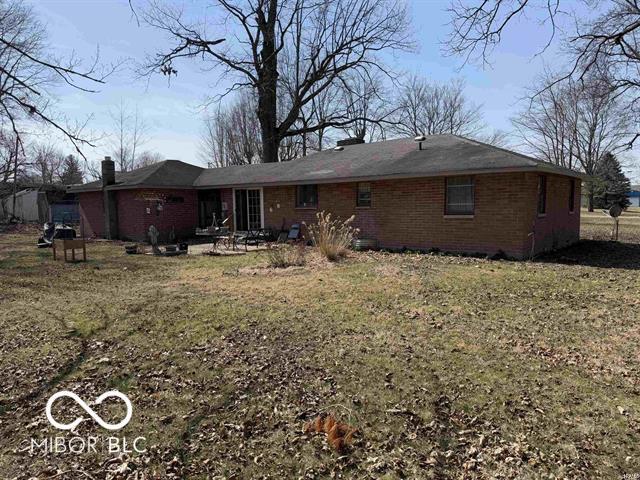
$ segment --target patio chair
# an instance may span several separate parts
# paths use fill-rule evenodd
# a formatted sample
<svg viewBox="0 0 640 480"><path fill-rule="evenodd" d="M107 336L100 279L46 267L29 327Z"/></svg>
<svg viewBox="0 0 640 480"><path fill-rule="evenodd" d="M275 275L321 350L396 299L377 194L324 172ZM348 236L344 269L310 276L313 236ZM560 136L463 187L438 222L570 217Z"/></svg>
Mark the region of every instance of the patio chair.
<svg viewBox="0 0 640 480"><path fill-rule="evenodd" d="M255 246L259 246L260 244L268 242L268 232L262 228L256 229L250 229L241 235L237 240L238 243L244 243L245 247L245 251L248 251L248 246L251 244Z"/></svg>
<svg viewBox="0 0 640 480"><path fill-rule="evenodd" d="M285 228L286 220L287 219L283 218L282 223L280 230L277 235L275 235L274 234L276 243L280 244L282 243L286 243L289 231Z"/></svg>
<svg viewBox="0 0 640 480"><path fill-rule="evenodd" d="M300 239L301 231L301 225L298 223L294 223L296 224L292 224L291 228L289 230L287 237L287 241L290 242L295 242L299 240Z"/></svg>

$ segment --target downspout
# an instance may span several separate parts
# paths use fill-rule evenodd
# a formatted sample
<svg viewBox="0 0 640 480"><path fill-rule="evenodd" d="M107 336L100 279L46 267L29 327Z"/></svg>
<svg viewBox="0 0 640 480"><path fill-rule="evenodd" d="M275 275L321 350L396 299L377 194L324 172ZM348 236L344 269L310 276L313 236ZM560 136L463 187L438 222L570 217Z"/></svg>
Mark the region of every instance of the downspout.
<svg viewBox="0 0 640 480"><path fill-rule="evenodd" d="M535 233L536 229L537 215L534 219L532 226L532 229L528 236L531 237L531 247L529 260L532 261L534 257L535 251Z"/></svg>

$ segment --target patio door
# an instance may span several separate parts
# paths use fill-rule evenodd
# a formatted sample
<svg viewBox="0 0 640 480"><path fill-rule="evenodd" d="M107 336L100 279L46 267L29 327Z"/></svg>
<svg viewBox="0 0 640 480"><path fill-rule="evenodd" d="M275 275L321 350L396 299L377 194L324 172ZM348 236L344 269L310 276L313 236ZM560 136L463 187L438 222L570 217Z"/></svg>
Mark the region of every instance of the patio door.
<svg viewBox="0 0 640 480"><path fill-rule="evenodd" d="M234 223L236 231L244 231L258 229L263 227L263 216L262 193L262 189L234 189Z"/></svg>

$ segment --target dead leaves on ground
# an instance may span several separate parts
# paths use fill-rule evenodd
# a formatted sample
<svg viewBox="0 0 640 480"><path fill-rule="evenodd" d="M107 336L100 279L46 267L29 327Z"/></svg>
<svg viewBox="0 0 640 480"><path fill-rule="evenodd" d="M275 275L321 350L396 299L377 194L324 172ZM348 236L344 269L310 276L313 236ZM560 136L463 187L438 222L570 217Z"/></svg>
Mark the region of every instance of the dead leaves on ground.
<svg viewBox="0 0 640 480"><path fill-rule="evenodd" d="M351 445L354 436L358 431L355 427L338 421L331 413L317 416L313 421L306 423L304 429L304 434L325 433L327 437L327 443L333 450L339 453L344 453L349 445Z"/></svg>

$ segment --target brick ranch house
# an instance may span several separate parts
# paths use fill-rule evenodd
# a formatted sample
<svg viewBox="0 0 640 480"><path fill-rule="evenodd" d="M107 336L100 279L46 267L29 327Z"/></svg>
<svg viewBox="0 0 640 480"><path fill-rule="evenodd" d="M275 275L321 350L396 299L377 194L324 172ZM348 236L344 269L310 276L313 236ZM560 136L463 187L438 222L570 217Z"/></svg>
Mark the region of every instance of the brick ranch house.
<svg viewBox="0 0 640 480"><path fill-rule="evenodd" d="M513 152L454 135L432 135L419 142L407 138L366 144L347 141L336 147L289 162L205 169L172 159L124 173L115 172L113 161L104 160L102 180L68 188L77 194L87 236L145 241L149 226L154 225L165 235L173 228L179 239L192 236L196 227L210 226L214 212L218 219L230 217L227 225L237 231L263 227L277 230L295 223L314 223L316 212L324 210L342 218L355 215L354 225L360 229L360 237L375 239L382 248L439 249L443 251L494 254L501 251L510 257L519 258L569 245L579 240L580 214L580 174Z"/></svg>

